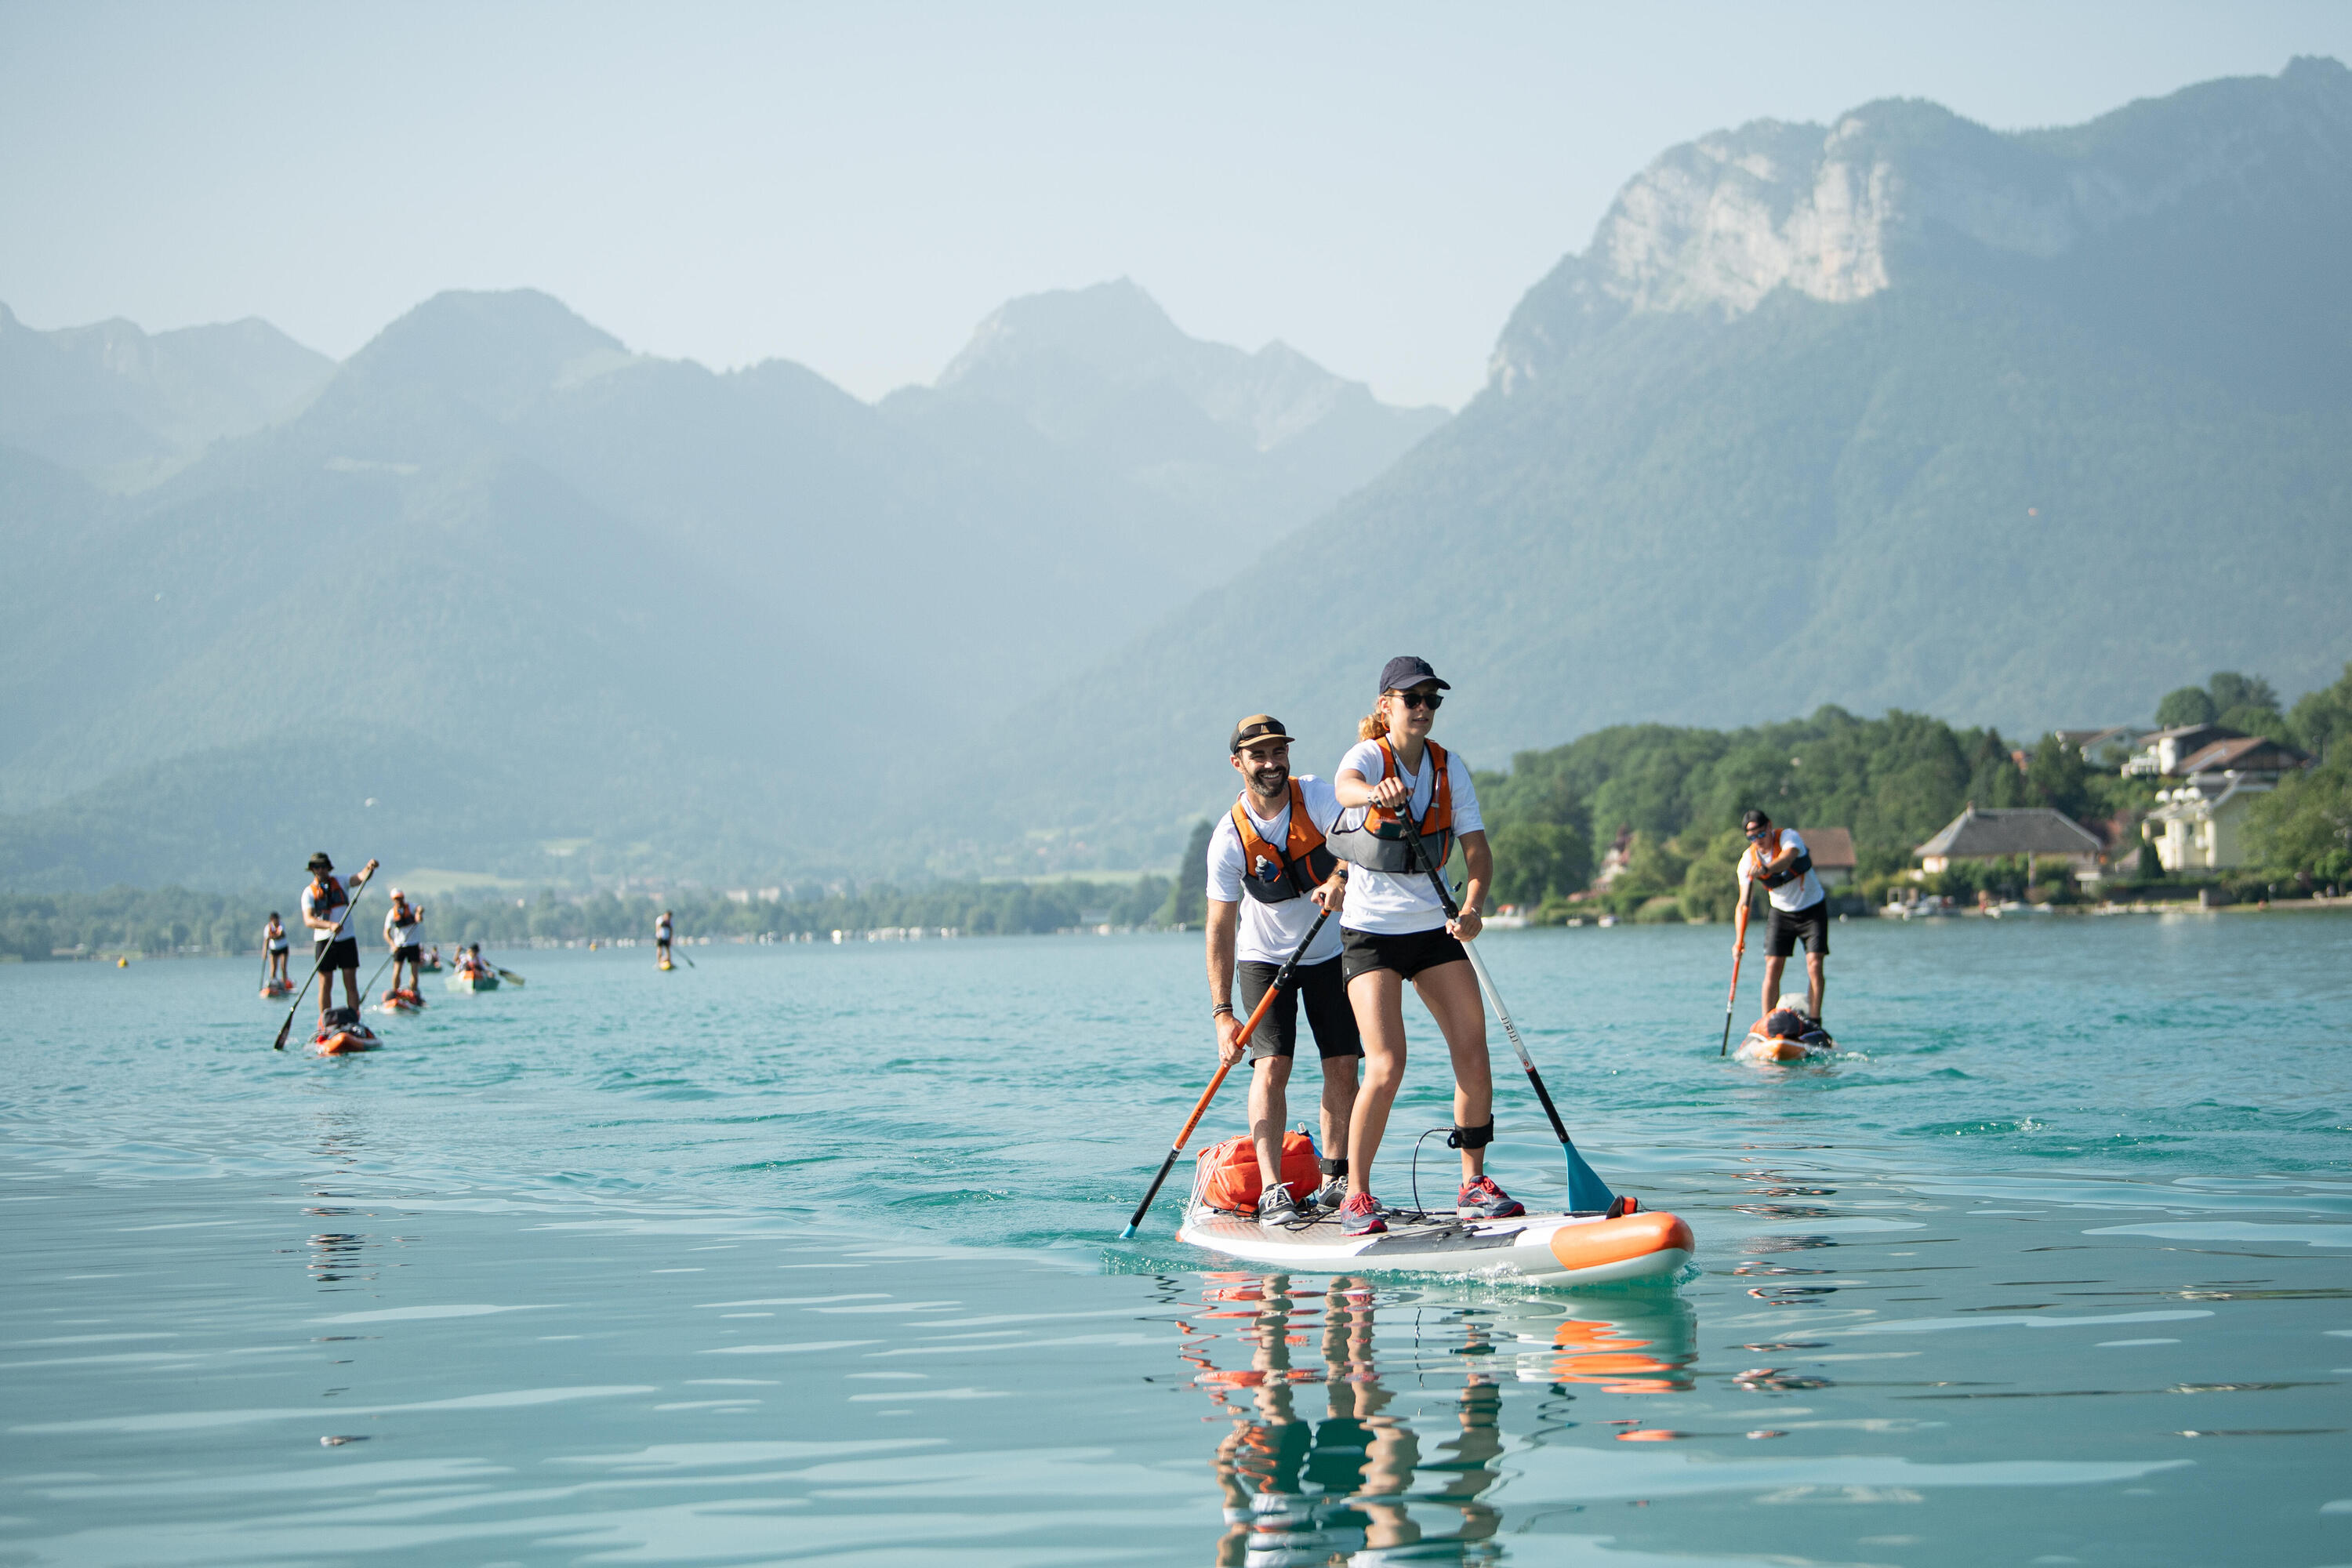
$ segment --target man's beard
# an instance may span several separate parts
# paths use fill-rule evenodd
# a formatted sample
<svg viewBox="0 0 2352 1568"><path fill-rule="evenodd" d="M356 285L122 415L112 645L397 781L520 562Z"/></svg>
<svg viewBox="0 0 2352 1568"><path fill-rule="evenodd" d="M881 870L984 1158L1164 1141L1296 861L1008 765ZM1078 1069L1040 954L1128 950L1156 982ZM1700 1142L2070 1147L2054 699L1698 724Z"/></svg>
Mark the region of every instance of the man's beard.
<svg viewBox="0 0 2352 1568"><path fill-rule="evenodd" d="M1289 780L1288 769L1284 768L1254 772L1249 775L1253 791L1262 796L1270 796L1285 790ZM1266 782L1270 773L1272 782Z"/></svg>

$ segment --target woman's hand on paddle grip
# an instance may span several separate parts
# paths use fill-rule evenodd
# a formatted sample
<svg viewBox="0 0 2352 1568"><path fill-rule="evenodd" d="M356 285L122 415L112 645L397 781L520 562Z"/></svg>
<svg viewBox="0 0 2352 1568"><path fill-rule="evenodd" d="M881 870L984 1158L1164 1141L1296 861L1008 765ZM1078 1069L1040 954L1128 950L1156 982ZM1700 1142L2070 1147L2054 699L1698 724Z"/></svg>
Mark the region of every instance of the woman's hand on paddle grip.
<svg viewBox="0 0 2352 1568"><path fill-rule="evenodd" d="M1483 929L1483 918L1475 908L1465 906L1457 918L1448 922L1446 929L1456 940L1466 942L1475 940Z"/></svg>
<svg viewBox="0 0 2352 1568"><path fill-rule="evenodd" d="M1395 777L1385 777L1377 784L1370 786L1370 803L1384 810L1393 811L1409 799L1410 788L1402 780Z"/></svg>

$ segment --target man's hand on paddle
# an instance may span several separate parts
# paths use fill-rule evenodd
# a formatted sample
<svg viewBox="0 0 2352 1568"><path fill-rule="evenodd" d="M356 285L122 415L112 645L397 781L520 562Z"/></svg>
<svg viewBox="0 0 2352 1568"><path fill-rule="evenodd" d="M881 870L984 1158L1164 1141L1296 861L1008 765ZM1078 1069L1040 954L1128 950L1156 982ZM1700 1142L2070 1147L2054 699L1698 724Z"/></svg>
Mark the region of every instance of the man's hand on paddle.
<svg viewBox="0 0 2352 1568"><path fill-rule="evenodd" d="M1343 870L1335 870L1332 876L1316 888L1310 895L1312 901L1320 909L1328 913L1338 913L1343 906L1346 892L1347 878Z"/></svg>
<svg viewBox="0 0 2352 1568"><path fill-rule="evenodd" d="M1219 1053L1221 1062L1230 1064L1240 1059L1245 1047L1239 1038L1241 1023L1234 1015L1228 1013L1216 1016L1215 1022Z"/></svg>

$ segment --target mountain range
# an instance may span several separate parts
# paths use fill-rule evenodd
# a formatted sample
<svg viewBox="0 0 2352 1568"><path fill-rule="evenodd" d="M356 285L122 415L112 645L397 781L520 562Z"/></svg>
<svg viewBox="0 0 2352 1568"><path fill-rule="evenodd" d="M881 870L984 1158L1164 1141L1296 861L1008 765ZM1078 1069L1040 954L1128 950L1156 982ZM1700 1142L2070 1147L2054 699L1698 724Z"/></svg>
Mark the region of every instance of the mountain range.
<svg viewBox="0 0 2352 1568"><path fill-rule="evenodd" d="M1007 731L1090 784L1006 792L954 826L965 843L1009 845L1016 824L1054 823L1068 863L1167 860L1192 820L1232 794L1221 745L1237 714L1271 710L1302 739L1302 771L1334 767L1390 654L1423 654L1454 685L1438 732L1483 767L1614 722L1746 724L1837 704L1865 713L1897 707L2021 731L2144 718L2151 696L2221 668L2262 670L2286 692L2325 684L2352 653L2352 308L2341 258L2352 252L2352 75L2335 60L2295 59L2277 78L2214 80L2064 130L2000 133L1920 100L1870 103L1825 126L1760 121L1668 150L1624 186L1591 241L1528 290L1495 346L1487 385L1454 420L1324 517L1017 716ZM1269 618L1270 588L1308 608Z"/></svg>
<svg viewBox="0 0 2352 1568"><path fill-rule="evenodd" d="M0 521L12 563L0 632L0 886L79 886L121 879L245 882L301 844L365 841L408 862L532 876L870 870L874 855L835 825L872 801L875 777L990 721L986 707L1098 655L1376 472L1445 416L1390 407L1277 344L1251 354L1187 338L1140 289L1127 282L1015 301L989 321L940 384L866 405L800 365L773 361L730 374L638 353L541 293L442 294L335 366L256 323L143 338L127 325L0 337Z"/></svg>
<svg viewBox="0 0 2352 1568"><path fill-rule="evenodd" d="M123 322L43 333L0 316L0 888L283 879L311 847L530 880L635 876L749 881L1165 865L1233 786L1220 745L1239 714L1271 710L1301 736L1301 770L1329 771L1390 654L1422 653L1454 684L1439 733L1484 767L1613 722L1743 724L1833 705L1918 710L2020 731L2142 717L2149 696L2224 667L2260 672L2292 695L2352 658L2352 72L2301 58L2274 77L2212 81L2063 129L2000 133L1915 100L1867 103L1827 125L1759 121L1667 150L1625 184L1586 247L1532 284L1494 346L1486 385L1461 413L1391 407L1277 343L1252 353L1188 338L1130 281L1015 300L990 318L937 382L866 404L787 361L724 373L637 353L541 293L441 294L333 365L257 322L145 336Z"/></svg>

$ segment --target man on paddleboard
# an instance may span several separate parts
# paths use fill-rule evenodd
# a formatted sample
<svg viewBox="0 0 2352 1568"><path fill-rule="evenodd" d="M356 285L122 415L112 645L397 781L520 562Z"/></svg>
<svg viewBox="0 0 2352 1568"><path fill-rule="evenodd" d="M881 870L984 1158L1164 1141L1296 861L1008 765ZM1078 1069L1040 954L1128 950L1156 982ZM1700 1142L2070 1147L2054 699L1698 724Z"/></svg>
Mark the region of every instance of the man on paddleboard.
<svg viewBox="0 0 2352 1568"><path fill-rule="evenodd" d="M1760 882L1766 889L1769 907L1762 995L1763 1014L1769 1017L1778 1005L1785 964L1801 941L1807 951L1808 1013L1817 1027L1821 1021L1825 983L1825 960L1828 953L1828 913L1825 889L1812 868L1809 850L1796 830L1778 828L1765 812L1750 808L1742 820L1749 844L1738 861L1739 903L1746 906L1751 882Z"/></svg>
<svg viewBox="0 0 2352 1568"><path fill-rule="evenodd" d="M404 963L409 973L408 989L414 994L421 984L423 908L407 903L402 889L394 888L390 892L391 905L384 922L384 940L392 951L391 994L402 992L401 973Z"/></svg>
<svg viewBox="0 0 2352 1568"><path fill-rule="evenodd" d="M314 960L319 962L320 1021L323 1031L331 1005L331 994L335 974L341 973L348 1006L356 1014L360 1005L357 976L359 963L356 937L347 929L352 907L346 889L334 875L331 859L322 850L310 857L306 866L313 879L300 894L299 913L314 942Z"/></svg>
<svg viewBox="0 0 2352 1568"><path fill-rule="evenodd" d="M1339 910L1344 900L1348 868L1325 846L1325 830L1340 814L1330 785L1315 776L1292 777L1289 761L1291 740L1278 721L1260 712L1239 721L1230 740L1229 755L1245 787L1213 833L1207 851L1207 966L1220 1059L1236 1061L1244 1053L1233 990L1238 969L1242 1013L1250 1013L1322 913ZM1245 1047L1253 1068L1248 1116L1264 1185L1256 1212L1262 1223L1278 1224L1304 1217L1306 1204L1336 1208L1346 1195L1348 1134L1362 1046L1341 976L1341 932L1327 921ZM1281 1177L1281 1147L1301 998L1323 1065L1320 1118L1323 1186L1312 1194L1292 1193Z"/></svg>
<svg viewBox="0 0 2352 1568"><path fill-rule="evenodd" d="M656 928L657 963L667 967L671 962L671 949L674 934L674 924L671 911L665 910L657 918Z"/></svg>

